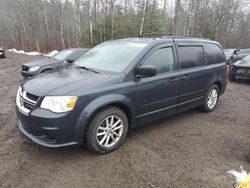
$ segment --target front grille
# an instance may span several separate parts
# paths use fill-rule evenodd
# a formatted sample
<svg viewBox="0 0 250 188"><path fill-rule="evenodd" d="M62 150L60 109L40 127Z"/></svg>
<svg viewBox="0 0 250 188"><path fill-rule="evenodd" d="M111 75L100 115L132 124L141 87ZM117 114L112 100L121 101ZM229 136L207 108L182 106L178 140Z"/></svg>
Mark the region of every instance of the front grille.
<svg viewBox="0 0 250 188"><path fill-rule="evenodd" d="M29 67L24 65L22 65L22 71L28 71L29 69Z"/></svg>
<svg viewBox="0 0 250 188"><path fill-rule="evenodd" d="M29 110L32 110L35 106L36 103L33 103L28 101L23 98L22 97L24 109L25 108Z"/></svg>
<svg viewBox="0 0 250 188"><path fill-rule="evenodd" d="M19 89L18 92L16 100L17 106L21 109L27 113L28 113L35 107L37 102L39 99L39 97L35 95L28 93L24 91L21 90L23 89Z"/></svg>
<svg viewBox="0 0 250 188"><path fill-rule="evenodd" d="M31 100L37 102L39 98L38 96L28 93L26 93L26 97Z"/></svg>

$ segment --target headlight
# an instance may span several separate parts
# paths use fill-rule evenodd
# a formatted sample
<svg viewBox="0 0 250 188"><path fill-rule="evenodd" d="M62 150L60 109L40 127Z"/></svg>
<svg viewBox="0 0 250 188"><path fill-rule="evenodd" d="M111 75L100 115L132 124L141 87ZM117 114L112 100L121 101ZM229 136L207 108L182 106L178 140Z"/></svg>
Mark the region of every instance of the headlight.
<svg viewBox="0 0 250 188"><path fill-rule="evenodd" d="M36 66L35 67L31 67L29 70L30 72L34 72L38 70L40 67Z"/></svg>
<svg viewBox="0 0 250 188"><path fill-rule="evenodd" d="M74 109L77 99L77 97L75 96L46 96L43 100L41 104L40 108L46 109L56 113L60 113L70 111Z"/></svg>

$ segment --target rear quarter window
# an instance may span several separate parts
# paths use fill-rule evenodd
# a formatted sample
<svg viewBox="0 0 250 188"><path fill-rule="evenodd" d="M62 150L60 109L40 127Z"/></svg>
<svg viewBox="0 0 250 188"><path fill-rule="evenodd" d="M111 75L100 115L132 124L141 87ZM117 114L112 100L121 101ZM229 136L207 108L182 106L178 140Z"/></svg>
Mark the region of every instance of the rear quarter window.
<svg viewBox="0 0 250 188"><path fill-rule="evenodd" d="M225 62L225 60L226 60L223 52L219 46L215 44L206 43L204 46L206 60L206 64L213 64Z"/></svg>
<svg viewBox="0 0 250 188"><path fill-rule="evenodd" d="M204 54L202 46L180 46L182 47L178 47L178 55L181 69L185 69L199 66L203 66L205 64L204 59Z"/></svg>

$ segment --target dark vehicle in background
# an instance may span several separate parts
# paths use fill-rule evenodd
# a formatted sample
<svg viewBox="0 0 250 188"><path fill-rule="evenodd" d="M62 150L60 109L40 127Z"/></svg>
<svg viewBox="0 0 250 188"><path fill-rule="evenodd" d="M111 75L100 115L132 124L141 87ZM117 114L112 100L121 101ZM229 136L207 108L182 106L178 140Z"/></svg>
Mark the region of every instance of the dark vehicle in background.
<svg viewBox="0 0 250 188"><path fill-rule="evenodd" d="M0 58L5 58L5 52L4 48L0 47Z"/></svg>
<svg viewBox="0 0 250 188"><path fill-rule="evenodd" d="M235 81L239 79L250 79L250 55L249 55L244 58L243 59L231 64L230 66L229 73L229 80L231 81Z"/></svg>
<svg viewBox="0 0 250 188"><path fill-rule="evenodd" d="M72 63L75 61L89 50L90 49L80 48L70 48L72 49L68 49L60 51L60 52L53 56L49 58L45 58L29 62L22 64L22 69L21 73L24 78L28 78L38 74L46 72L50 72L55 69L61 67L62 67L68 63Z"/></svg>
<svg viewBox="0 0 250 188"><path fill-rule="evenodd" d="M225 56L221 46L216 42L200 38L166 36L161 38L131 38L105 42L93 48L76 61L69 71L56 72L47 76L37 77L21 84L18 90L16 100L16 111L18 119L18 128L28 137L38 144L48 147L59 147L85 143L90 150L99 153L106 153L117 149L122 143L127 135L128 129L182 112L199 106L204 112L211 112L216 108L219 98L224 92L227 84Z"/></svg>
<svg viewBox="0 0 250 188"><path fill-rule="evenodd" d="M250 49L224 49L224 52L226 57L226 61L229 66L231 64L242 59L248 55L250 55Z"/></svg>
<svg viewBox="0 0 250 188"><path fill-rule="evenodd" d="M229 61L233 55L237 53L239 51L236 49L224 49L225 56L227 61Z"/></svg>

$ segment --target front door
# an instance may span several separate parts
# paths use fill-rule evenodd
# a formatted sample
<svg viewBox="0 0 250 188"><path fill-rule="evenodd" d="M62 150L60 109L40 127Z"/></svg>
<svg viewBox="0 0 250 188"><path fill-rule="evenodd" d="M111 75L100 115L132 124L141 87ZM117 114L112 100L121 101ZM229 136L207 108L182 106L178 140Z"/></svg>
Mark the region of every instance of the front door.
<svg viewBox="0 0 250 188"><path fill-rule="evenodd" d="M137 112L136 123L139 124L147 122L167 116L172 115L175 111L178 96L179 80L179 76L178 65L176 62L174 47L173 45L168 45L166 46L160 46L152 50L141 64L147 64L156 66L157 71L156 75L151 77L141 78L137 80Z"/></svg>

